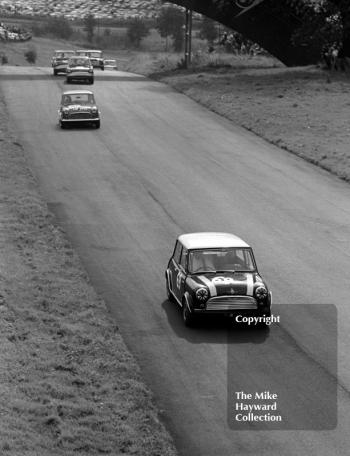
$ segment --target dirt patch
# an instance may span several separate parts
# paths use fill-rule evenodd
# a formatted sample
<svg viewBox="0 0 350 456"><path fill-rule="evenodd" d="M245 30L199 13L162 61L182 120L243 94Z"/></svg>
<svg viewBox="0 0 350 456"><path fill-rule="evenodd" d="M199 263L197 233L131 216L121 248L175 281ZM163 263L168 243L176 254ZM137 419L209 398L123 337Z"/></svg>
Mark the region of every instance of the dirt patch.
<svg viewBox="0 0 350 456"><path fill-rule="evenodd" d="M36 182L26 164L25 152L8 125L6 107L0 96L0 341L0 454L5 455L91 455L95 454L176 455L171 439L160 422L150 392L144 384L135 361L127 350L115 324L109 317L104 303L96 295L79 260L63 233L53 223L53 219L39 193Z"/></svg>
<svg viewBox="0 0 350 456"><path fill-rule="evenodd" d="M350 73L330 73L318 67L296 68L272 67L261 67L262 60L258 68L216 67L195 68L190 71L173 71L165 73L157 73L150 76L168 84L217 113L227 118L282 148L286 149L348 181L350 180L350 152L349 148L350 128L349 120L350 102L348 97L350 90Z"/></svg>

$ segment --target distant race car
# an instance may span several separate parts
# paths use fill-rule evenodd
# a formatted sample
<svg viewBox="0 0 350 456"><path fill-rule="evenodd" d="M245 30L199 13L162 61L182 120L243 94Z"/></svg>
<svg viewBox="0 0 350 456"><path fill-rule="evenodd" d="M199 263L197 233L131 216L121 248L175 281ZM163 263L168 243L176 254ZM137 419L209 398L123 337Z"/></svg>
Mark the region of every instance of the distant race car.
<svg viewBox="0 0 350 456"><path fill-rule="evenodd" d="M117 70L117 63L115 59L107 59L105 60L104 61L104 67L107 71L107 69L112 70Z"/></svg>
<svg viewBox="0 0 350 456"><path fill-rule="evenodd" d="M187 326L191 326L199 315L223 315L233 317L237 315L271 317L271 293L266 284L258 272L252 249L247 243L233 234L212 232L202 232L198 233L184 234L178 237L172 256L167 266L165 275L168 300L174 300L181 306L183 322Z"/></svg>
<svg viewBox="0 0 350 456"><path fill-rule="evenodd" d="M93 125L97 128L100 128L100 113L95 101L93 92L81 90L74 91L67 91L62 94L60 107L58 111L59 115L59 125L64 129L66 126L78 123L87 123Z"/></svg>
<svg viewBox="0 0 350 456"><path fill-rule="evenodd" d="M66 82L69 83L73 81L85 81L93 85L94 79L94 72L93 67L89 58L85 56L73 56L69 58L66 71Z"/></svg>
<svg viewBox="0 0 350 456"><path fill-rule="evenodd" d="M89 49L91 50L76 50L75 53L78 56L85 56L89 57L92 64L94 68L99 68L104 71L104 61L103 52L100 50L93 50Z"/></svg>
<svg viewBox="0 0 350 456"><path fill-rule="evenodd" d="M51 64L53 68L53 73L55 76L60 72L66 72L69 57L73 56L75 52L73 51L75 50L55 50L51 60Z"/></svg>

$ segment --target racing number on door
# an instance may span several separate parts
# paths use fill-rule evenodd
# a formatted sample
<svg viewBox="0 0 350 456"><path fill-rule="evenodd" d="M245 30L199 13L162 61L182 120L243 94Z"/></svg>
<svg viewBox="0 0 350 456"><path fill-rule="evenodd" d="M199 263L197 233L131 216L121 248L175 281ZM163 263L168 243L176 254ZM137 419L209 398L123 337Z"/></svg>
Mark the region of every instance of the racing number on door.
<svg viewBox="0 0 350 456"><path fill-rule="evenodd" d="M181 281L183 277L183 275L180 270L179 272L176 279L176 284L179 291L181 287Z"/></svg>

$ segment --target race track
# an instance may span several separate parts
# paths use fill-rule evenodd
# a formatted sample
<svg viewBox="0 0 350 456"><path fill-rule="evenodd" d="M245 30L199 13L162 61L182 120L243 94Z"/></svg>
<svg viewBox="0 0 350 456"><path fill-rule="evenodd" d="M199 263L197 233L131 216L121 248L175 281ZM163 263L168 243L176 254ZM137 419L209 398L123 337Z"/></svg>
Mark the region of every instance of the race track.
<svg viewBox="0 0 350 456"><path fill-rule="evenodd" d="M237 127L162 84L132 74L108 71L97 72L94 86L66 85L63 77L53 77L50 68L27 68L2 66L0 70L0 81L12 122L40 184L43 195L78 252L96 290L105 300L128 346L137 359L181 456L292 456L341 456L348 454L350 445L350 356L350 309L349 305L350 261L350 186L327 173ZM198 231L227 231L239 235L253 246L260 271L273 291L274 311L281 315L281 323L268 330L239 330L223 322L204 323L195 329L184 329L178 308L166 300L164 271L178 234ZM229 424L229 394L244 389L282 391L283 432L265 424L263 429L234 429ZM75 88L93 89L102 114L101 129L77 128L62 130L57 126L57 112L61 91ZM333 419L338 400L338 423Z"/></svg>

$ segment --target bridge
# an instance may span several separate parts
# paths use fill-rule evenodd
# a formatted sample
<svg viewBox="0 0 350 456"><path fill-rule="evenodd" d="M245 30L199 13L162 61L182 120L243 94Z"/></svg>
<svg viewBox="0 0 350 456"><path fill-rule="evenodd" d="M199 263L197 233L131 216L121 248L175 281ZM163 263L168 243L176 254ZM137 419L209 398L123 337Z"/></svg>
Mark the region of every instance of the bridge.
<svg viewBox="0 0 350 456"><path fill-rule="evenodd" d="M246 37L258 44L288 66L312 64L317 62L320 58L320 50L318 46L312 47L298 43L294 44L292 39L295 31L306 20L315 13L301 0L287 1L273 0L169 0L175 4L189 8L241 33Z"/></svg>

